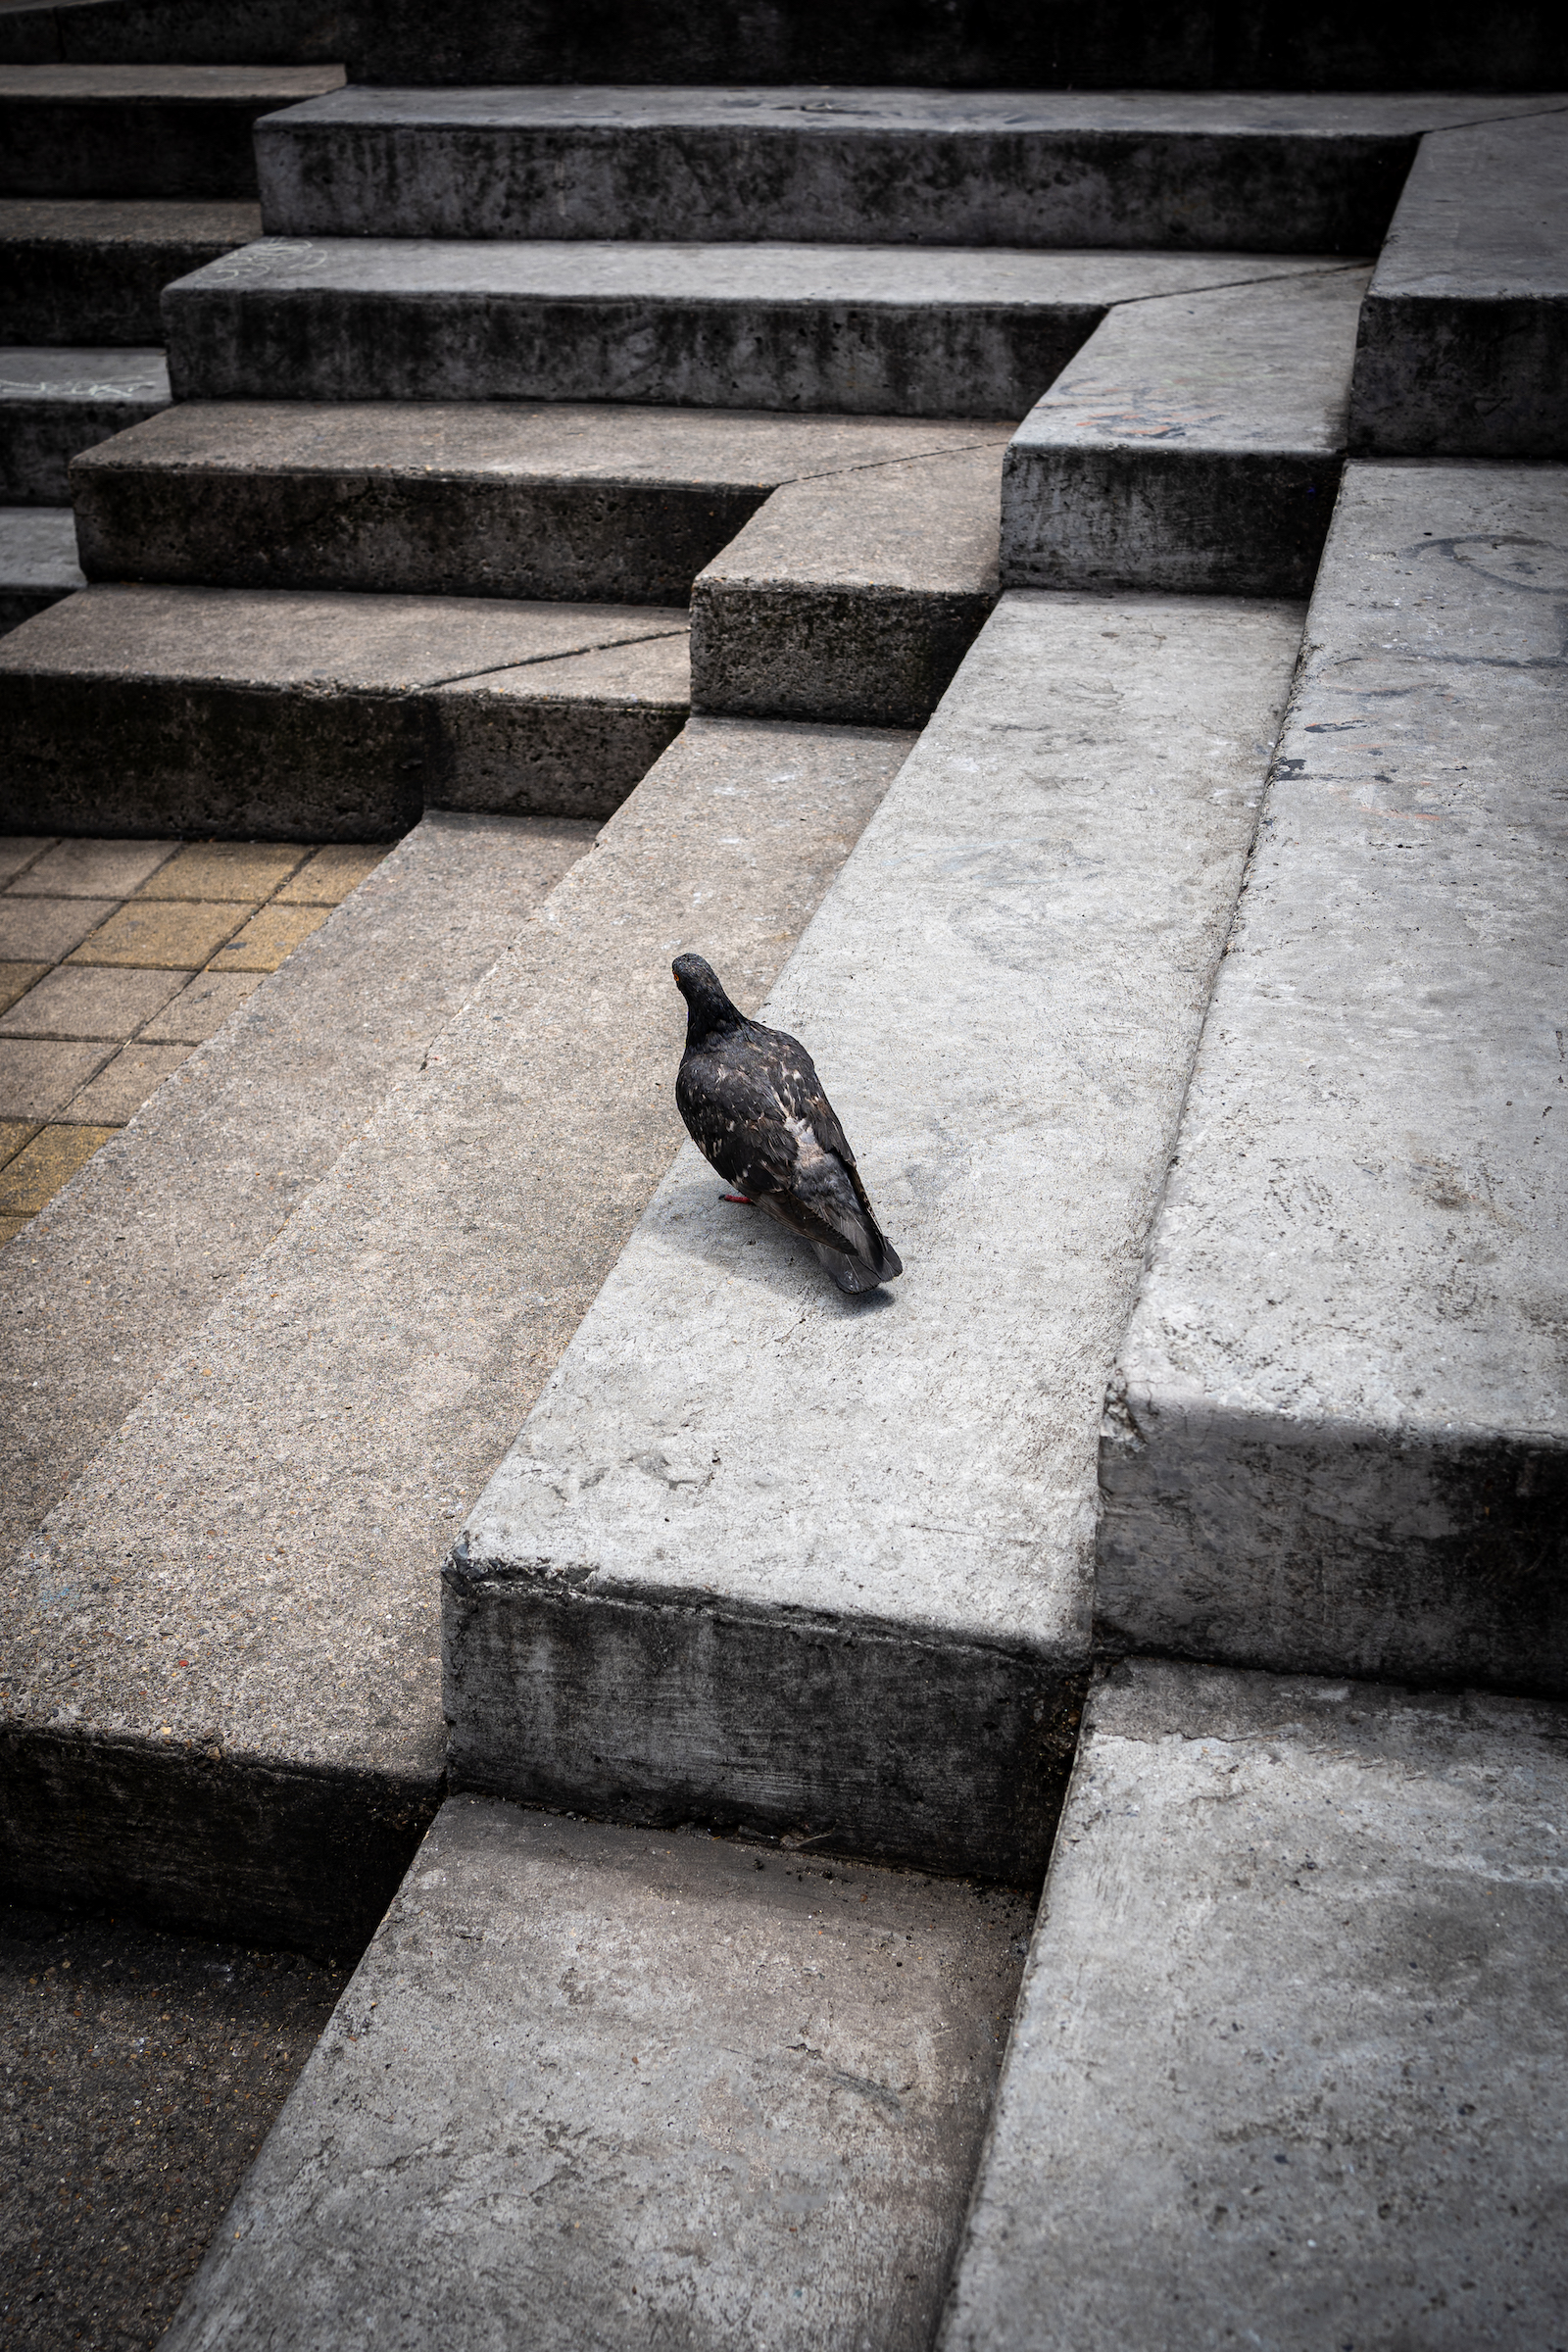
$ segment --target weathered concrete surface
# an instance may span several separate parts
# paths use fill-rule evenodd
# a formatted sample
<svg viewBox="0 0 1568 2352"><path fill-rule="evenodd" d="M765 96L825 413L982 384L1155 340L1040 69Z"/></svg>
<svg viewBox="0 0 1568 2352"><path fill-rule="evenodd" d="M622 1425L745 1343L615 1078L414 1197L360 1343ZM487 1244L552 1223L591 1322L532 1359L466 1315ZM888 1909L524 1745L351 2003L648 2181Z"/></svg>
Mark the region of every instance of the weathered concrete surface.
<svg viewBox="0 0 1568 2352"><path fill-rule="evenodd" d="M959 2231L1018 1980L1030 1911L1021 1895L769 1854L689 1834L654 1836L461 1797L447 1802L221 2229L167 2340L172 2352L294 2342L303 2347L482 2345L762 2344L797 2352L901 2352L930 2340Z"/></svg>
<svg viewBox="0 0 1568 2352"><path fill-rule="evenodd" d="M37 1526L161 1374L167 1356L196 1330L357 1134L396 1080L417 1069L432 1041L592 838L580 821L478 817L433 811L233 1014L204 1053L185 1061L178 1086L159 1091L127 1133L103 1150L0 1258L0 1330L6 1378L0 1473L0 1546L8 1555Z"/></svg>
<svg viewBox="0 0 1568 2352"><path fill-rule="evenodd" d="M1004 598L765 1008L811 1049L906 1273L866 1311L844 1302L804 1247L721 1199L718 1181L688 1148L662 1188L507 1459L468 1517L445 1578L445 1681L456 1783L613 1815L802 1827L835 1846L1023 1879L1043 1862L1089 1640L1097 1427L1298 647L1298 607L1023 595ZM712 956L748 1009L760 995Z"/></svg>
<svg viewBox="0 0 1568 2352"><path fill-rule="evenodd" d="M188 403L90 455L72 479L86 564L93 577L267 586L684 604L693 579L783 481L839 475L1006 438L1000 424L527 403Z"/></svg>
<svg viewBox="0 0 1568 2352"><path fill-rule="evenodd" d="M1568 117L1557 114L1536 120L1476 125L1424 138L1383 249L1362 315L1350 412L1350 447L1357 455L1560 458L1568 454Z"/></svg>
<svg viewBox="0 0 1568 2352"><path fill-rule="evenodd" d="M7 631L85 584L77 561L74 518L69 509L0 509L0 631Z"/></svg>
<svg viewBox="0 0 1568 2352"><path fill-rule="evenodd" d="M68 466L73 456L170 406L167 363L160 349L65 350L38 348L0 351L0 504L57 506L69 504Z"/></svg>
<svg viewBox="0 0 1568 2352"><path fill-rule="evenodd" d="M1529 107L1529 99L1250 96L822 87L350 88L266 118L257 133L258 171L269 233L285 236L547 239L770 240L1035 247L1371 252L1381 243L1422 130Z"/></svg>
<svg viewBox="0 0 1568 2352"><path fill-rule="evenodd" d="M342 71L333 67L79 66L40 64L0 67L0 195L52 198L254 198L257 185L251 126L258 116L341 85Z"/></svg>
<svg viewBox="0 0 1568 2352"><path fill-rule="evenodd" d="M1568 2007L1561 1965L1562 1808L1568 1805L1568 1712L1542 1705L1141 1663L1120 1668L1093 1693L946 2324L941 2352L1123 2352L1131 2345L1197 2352L1233 2340L1279 2348L1419 2344L1428 2352L1559 2342L1568 2268L1560 2218L1568 2177Z"/></svg>
<svg viewBox="0 0 1568 2352"><path fill-rule="evenodd" d="M604 816L625 796L685 720L688 698L685 615L677 611L461 599L97 585L14 633L0 649L0 710L10 746L9 807L19 829L359 841L396 836L428 805L511 814Z"/></svg>
<svg viewBox="0 0 1568 2352"><path fill-rule="evenodd" d="M247 202L179 203L0 199L0 343L11 345L157 345L163 337L158 298L164 285L260 234L260 208Z"/></svg>
<svg viewBox="0 0 1568 2352"><path fill-rule="evenodd" d="M514 398L953 416L1021 416L1116 301L1310 271L1313 263L1278 256L1023 252L798 244L448 243L365 237L338 240L266 239L174 283L162 304L174 384L180 399L458 400Z"/></svg>
<svg viewBox="0 0 1568 2352"><path fill-rule="evenodd" d="M189 1326L158 1367L160 1378L41 1528L0 1599L0 1646L10 1668L9 1877L42 1896L95 1899L333 1950L374 1924L441 1789L444 1744L436 1650L440 1554L556 1362L675 1150L680 1132L670 1094L682 1026L668 959L694 936L712 946L749 993L763 993L909 746L906 735L697 721L519 932L487 980L370 1115L356 1106L334 1163L202 1327ZM72 1213L69 1190L48 1214L61 1226ZM58 1284L40 1301L61 1316Z"/></svg>
<svg viewBox="0 0 1568 2352"><path fill-rule="evenodd" d="M1105 1426L1097 1614L1102 1636L1118 1643L1278 1668L1467 1683L1553 1694L1568 1690L1563 1220L1565 1184L1562 654L1559 606L1568 547L1568 468L1456 465L1349 466L1308 622L1308 651L1231 952L1222 967L1144 1284Z"/></svg>
<svg viewBox="0 0 1568 2352"><path fill-rule="evenodd" d="M1119 588L1305 596L1309 593L1332 511L1344 451L1358 308L1369 277L1366 270L1345 270L1284 282L1124 305L1113 310L1021 425L1008 451L1002 486L1002 571L1008 586Z"/></svg>
<svg viewBox="0 0 1568 2352"><path fill-rule="evenodd" d="M818 717L856 723L921 724L932 712L997 600L1000 487L1004 444L996 432L977 448L789 485L778 490L695 582L691 601L692 702L700 710L755 716Z"/></svg>

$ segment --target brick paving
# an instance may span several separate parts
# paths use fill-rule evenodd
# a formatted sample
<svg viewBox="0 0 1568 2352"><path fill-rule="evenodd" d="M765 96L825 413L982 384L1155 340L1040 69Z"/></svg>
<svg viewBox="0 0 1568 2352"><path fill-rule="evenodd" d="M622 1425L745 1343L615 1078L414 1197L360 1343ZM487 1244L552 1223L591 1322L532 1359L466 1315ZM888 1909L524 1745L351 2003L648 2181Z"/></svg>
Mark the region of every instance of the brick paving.
<svg viewBox="0 0 1568 2352"><path fill-rule="evenodd" d="M223 1021L387 855L387 846L68 839L0 837L0 1246L10 1240Z"/></svg>

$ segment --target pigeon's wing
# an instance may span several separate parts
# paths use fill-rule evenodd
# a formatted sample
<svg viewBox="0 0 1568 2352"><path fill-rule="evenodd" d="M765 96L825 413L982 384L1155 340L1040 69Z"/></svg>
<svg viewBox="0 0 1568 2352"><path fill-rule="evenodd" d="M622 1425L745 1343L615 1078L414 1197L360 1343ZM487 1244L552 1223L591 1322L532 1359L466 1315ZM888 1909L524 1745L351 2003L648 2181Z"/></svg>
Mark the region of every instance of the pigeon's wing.
<svg viewBox="0 0 1568 2352"><path fill-rule="evenodd" d="M806 1049L789 1034L753 1027L760 1060L765 1065L783 1128L795 1150L788 1179L773 1212L815 1246L850 1251L877 1280L902 1272L902 1265L880 1230L846 1136Z"/></svg>

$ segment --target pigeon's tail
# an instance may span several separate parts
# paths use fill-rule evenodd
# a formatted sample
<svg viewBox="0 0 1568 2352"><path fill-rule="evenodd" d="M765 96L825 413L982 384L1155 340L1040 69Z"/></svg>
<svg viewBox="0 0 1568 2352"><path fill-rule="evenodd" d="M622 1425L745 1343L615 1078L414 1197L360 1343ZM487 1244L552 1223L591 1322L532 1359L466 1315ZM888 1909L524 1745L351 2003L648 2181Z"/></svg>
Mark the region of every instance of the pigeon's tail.
<svg viewBox="0 0 1568 2352"><path fill-rule="evenodd" d="M858 1296L866 1294L902 1273L902 1262L891 1247L878 1235L881 1246L875 1270L850 1254L821 1243L812 1244L816 1255L839 1289L847 1295Z"/></svg>

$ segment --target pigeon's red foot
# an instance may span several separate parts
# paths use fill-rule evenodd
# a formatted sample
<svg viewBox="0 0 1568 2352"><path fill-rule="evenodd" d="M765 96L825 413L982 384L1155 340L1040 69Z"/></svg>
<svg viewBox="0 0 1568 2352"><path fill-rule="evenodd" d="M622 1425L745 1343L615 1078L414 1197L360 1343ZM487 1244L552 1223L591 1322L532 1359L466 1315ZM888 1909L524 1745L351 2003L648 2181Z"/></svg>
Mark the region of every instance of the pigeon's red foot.
<svg viewBox="0 0 1568 2352"><path fill-rule="evenodd" d="M745 1205L755 1205L754 1200L749 1197L738 1194L727 1194L720 1197L724 1201Z"/></svg>

